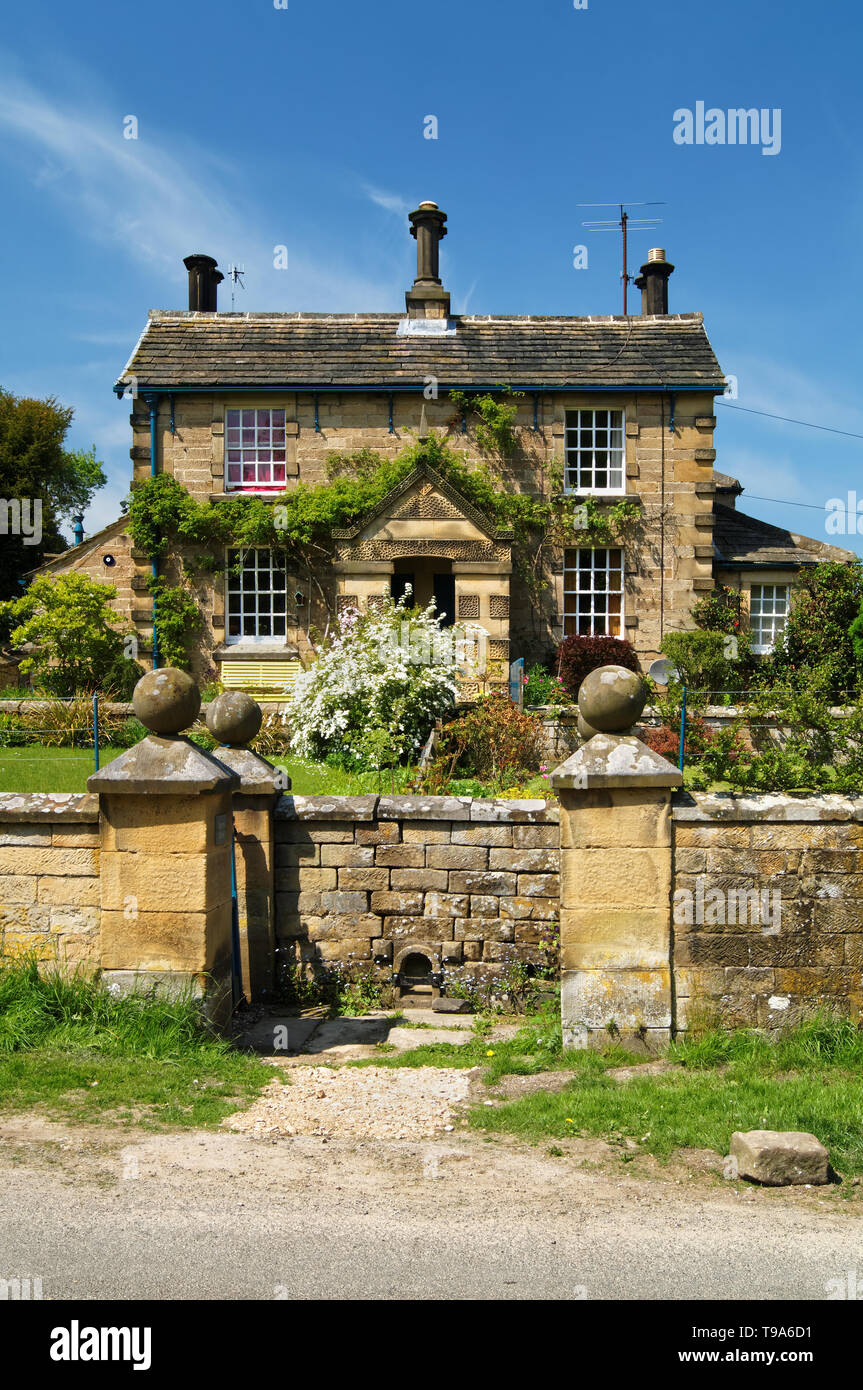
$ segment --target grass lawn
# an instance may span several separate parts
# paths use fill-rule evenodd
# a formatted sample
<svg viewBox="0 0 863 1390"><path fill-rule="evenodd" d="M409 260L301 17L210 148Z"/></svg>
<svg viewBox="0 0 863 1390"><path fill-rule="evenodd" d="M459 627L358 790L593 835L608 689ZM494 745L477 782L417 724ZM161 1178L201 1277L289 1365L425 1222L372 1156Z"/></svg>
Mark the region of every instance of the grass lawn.
<svg viewBox="0 0 863 1390"><path fill-rule="evenodd" d="M834 1168L846 1179L863 1174L863 1032L850 1023L817 1018L771 1041L757 1032L715 1033L673 1045L665 1055L680 1068L622 1083L608 1076L610 1069L643 1061L614 1046L594 1051L563 1052L552 1016L533 1018L512 1041L488 1043L480 1030L470 1045L419 1046L409 1053L388 1056L383 1048L376 1065L399 1066L483 1067L490 1088L504 1075L566 1070L574 1075L561 1091L539 1091L498 1107L479 1106L470 1113L470 1124L479 1131L508 1133L535 1142L587 1135L615 1141L632 1140L645 1152L664 1160L681 1148L707 1148L726 1155L733 1130L757 1129L812 1131L829 1150Z"/></svg>
<svg viewBox="0 0 863 1390"><path fill-rule="evenodd" d="M94 771L93 749L50 747L35 744L21 747L0 747L0 792L85 792L87 777ZM271 761L291 778L292 791L299 795L355 795L369 793L402 793L415 776L415 769L397 768L394 776L389 772L348 772L327 763L316 764L276 755ZM551 797L547 780L540 774L521 787L504 789L506 794L536 797ZM449 793L456 795L495 795L493 791L470 779L461 779L450 784ZM125 750L109 746L100 748L100 765L104 766Z"/></svg>

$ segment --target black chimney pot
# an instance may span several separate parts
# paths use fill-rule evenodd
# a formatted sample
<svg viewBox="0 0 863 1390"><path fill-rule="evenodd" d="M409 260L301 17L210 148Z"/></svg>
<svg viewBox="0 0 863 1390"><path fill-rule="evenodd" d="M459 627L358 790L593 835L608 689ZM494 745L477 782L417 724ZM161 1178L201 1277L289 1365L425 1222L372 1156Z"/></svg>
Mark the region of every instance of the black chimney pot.
<svg viewBox="0 0 863 1390"><path fill-rule="evenodd" d="M640 275L635 279L635 284L642 292L642 315L668 315L668 279L675 266L667 261L664 248L649 249L648 260L641 268Z"/></svg>
<svg viewBox="0 0 863 1390"><path fill-rule="evenodd" d="M194 254L184 258L184 264L188 271L189 285L189 310L199 312L217 312L217 286L225 277L218 271L216 260L208 255Z"/></svg>

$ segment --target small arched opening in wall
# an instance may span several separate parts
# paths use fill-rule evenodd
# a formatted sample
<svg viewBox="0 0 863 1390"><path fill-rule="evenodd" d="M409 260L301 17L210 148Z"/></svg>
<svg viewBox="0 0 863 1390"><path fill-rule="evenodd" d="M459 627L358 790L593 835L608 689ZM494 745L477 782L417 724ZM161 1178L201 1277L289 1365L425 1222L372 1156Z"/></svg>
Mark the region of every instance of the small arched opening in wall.
<svg viewBox="0 0 863 1390"><path fill-rule="evenodd" d="M398 996L401 1000L410 1001L419 1006L429 1004L440 995L439 953L424 944L413 944L402 952L395 962L396 987Z"/></svg>

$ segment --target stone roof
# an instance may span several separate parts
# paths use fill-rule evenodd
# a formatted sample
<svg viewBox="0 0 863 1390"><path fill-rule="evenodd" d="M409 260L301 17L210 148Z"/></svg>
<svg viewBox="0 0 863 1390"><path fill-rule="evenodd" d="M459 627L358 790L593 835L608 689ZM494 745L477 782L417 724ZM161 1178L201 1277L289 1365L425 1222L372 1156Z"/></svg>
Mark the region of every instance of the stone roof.
<svg viewBox="0 0 863 1390"><path fill-rule="evenodd" d="M823 561L848 562L856 558L853 552L806 537L748 516L728 506L718 505L714 511L714 546L717 564L732 567L798 567Z"/></svg>
<svg viewBox="0 0 863 1390"><path fill-rule="evenodd" d="M437 377L443 389L460 388L592 389L612 388L724 390L724 377L709 342L701 314L623 317L460 316L449 320L449 331L405 332L405 319L397 314L229 314L153 311L122 377L135 376L138 391L267 387L287 390L338 389L421 389L429 376Z"/></svg>

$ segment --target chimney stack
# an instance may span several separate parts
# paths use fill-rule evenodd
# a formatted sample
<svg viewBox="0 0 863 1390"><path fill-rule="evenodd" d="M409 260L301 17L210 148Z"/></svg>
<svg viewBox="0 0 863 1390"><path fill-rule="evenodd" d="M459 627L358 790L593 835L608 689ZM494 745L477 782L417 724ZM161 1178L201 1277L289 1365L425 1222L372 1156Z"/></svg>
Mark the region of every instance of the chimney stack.
<svg viewBox="0 0 863 1390"><path fill-rule="evenodd" d="M406 294L406 307L409 318L448 318L450 310L450 295L443 289L439 274L439 242L447 233L446 223L447 217L433 201L425 201L409 214L412 235L417 241L417 274L412 287Z"/></svg>
<svg viewBox="0 0 863 1390"><path fill-rule="evenodd" d="M224 277L218 270L216 260L208 255L194 254L184 258L184 264L188 271L189 289L189 310L199 312L217 312L217 287Z"/></svg>
<svg viewBox="0 0 863 1390"><path fill-rule="evenodd" d="M635 284L642 292L642 315L668 315L668 280L675 267L667 261L665 250L661 248L649 249L647 262L642 265L640 274L635 280Z"/></svg>

